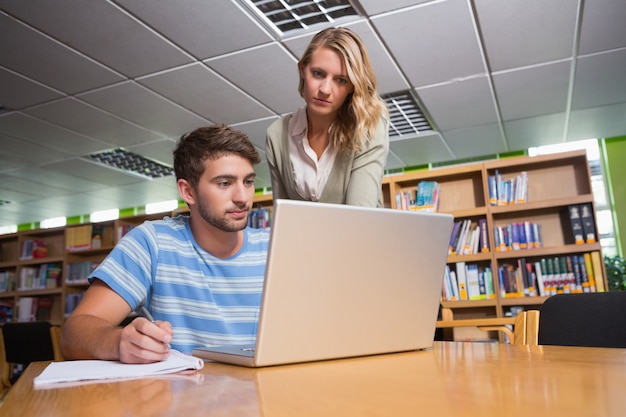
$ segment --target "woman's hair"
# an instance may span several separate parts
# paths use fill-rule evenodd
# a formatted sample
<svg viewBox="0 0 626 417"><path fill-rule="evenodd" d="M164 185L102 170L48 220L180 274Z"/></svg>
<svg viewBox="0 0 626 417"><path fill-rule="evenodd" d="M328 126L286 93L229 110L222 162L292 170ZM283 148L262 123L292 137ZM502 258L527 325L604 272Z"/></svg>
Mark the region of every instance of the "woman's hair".
<svg viewBox="0 0 626 417"><path fill-rule="evenodd" d="M333 145L342 150L360 150L364 144L374 133L381 116L389 117L386 103L380 98L377 88L377 81L368 54L362 41L354 32L345 28L329 28L319 32L313 37L298 64L299 69L303 70L310 62L313 54L318 48L323 47L333 50L342 58L349 78L354 87L353 93L349 94L339 111L337 117L330 130L330 140ZM304 86L304 79L300 75L299 89L300 95L303 96Z"/></svg>
<svg viewBox="0 0 626 417"><path fill-rule="evenodd" d="M196 189L200 178L204 171L204 163L207 159L214 160L222 156L233 154L248 160L253 165L258 164L261 160L258 152L245 133L233 129L222 124L198 128L181 136L180 140L173 151L174 161L174 168L176 179L185 179Z"/></svg>

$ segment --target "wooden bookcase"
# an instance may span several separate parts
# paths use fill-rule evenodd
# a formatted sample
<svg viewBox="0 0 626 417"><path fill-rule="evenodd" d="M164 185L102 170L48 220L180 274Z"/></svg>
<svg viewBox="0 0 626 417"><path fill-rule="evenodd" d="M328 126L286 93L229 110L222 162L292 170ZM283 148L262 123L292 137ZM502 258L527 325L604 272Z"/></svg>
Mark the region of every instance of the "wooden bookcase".
<svg viewBox="0 0 626 417"><path fill-rule="evenodd" d="M503 264L514 263L521 259L533 262L545 257L556 257L596 252L602 260L600 243L574 244L566 241L565 232L569 226L561 217L561 211L574 204L590 203L593 210L594 224L596 217L588 163L585 151L575 151L558 154L532 157L519 157L404 174L389 178L387 184L382 185L390 190L386 195L388 207L396 208L395 193L414 191L420 181L431 180L440 184L440 200L439 211L453 214L456 219L486 220L490 246L489 252L470 255L449 256L448 261L449 266L462 262L488 267L492 270L496 297L491 299L452 301L443 301L442 305L453 310L455 318L505 317L513 309L538 309L545 300L547 296L519 297L501 296L497 273L498 268ZM529 249L496 251L494 247L494 227L528 220L542 226L543 247ZM501 173L504 179L511 179L526 171L528 178L528 194L525 202L507 205L490 205L489 178L497 173ZM604 262L600 262L601 276L595 278L603 280L604 288L608 288Z"/></svg>
<svg viewBox="0 0 626 417"><path fill-rule="evenodd" d="M532 260L553 256L576 255L597 252L602 259L600 243L573 244L566 241L564 231L566 227L559 213L569 205L587 203L592 205L594 221L596 217L588 164L585 151L574 151L554 155L531 157L518 157L386 176L382 183L385 208L396 209L396 193L415 190L420 181L436 181L440 187L439 211L453 214L456 219L486 220L491 247L488 252L467 255L449 256L448 265L463 262L497 270L500 265L523 257ZM141 215L109 222L99 223L100 247L66 252L66 243L71 241L70 234L74 228L86 226L81 225L58 229L21 232L9 235L0 235L0 273L11 272L17 277L24 266L49 262L57 262L63 265L62 283L58 288L21 291L14 289L0 293L0 303L12 303L17 306L22 296L52 296L55 300L52 322L62 323L65 317L67 296L73 294L79 294L85 291L87 284L84 280L68 281L67 274L71 264L83 262L100 262L121 237L121 227L136 225L146 220L164 217L162 213L149 216ZM452 309L455 318L505 317L513 307L525 309L538 309L547 297L501 297L496 272L493 276L496 296L490 299L451 301L442 301L443 306ZM493 246L494 238L493 227L525 219L542 225L543 247L511 251L496 251ZM497 171L506 179L517 176L523 171L528 174L528 194L526 202L503 206L490 205L488 178ZM47 240L49 248L49 257L35 260L19 260L23 240L34 238ZM255 207L272 207L271 194L255 196ZM601 277L604 288L608 288L604 266L601 261ZM184 209L172 214L186 213ZM16 310L13 318L18 317Z"/></svg>

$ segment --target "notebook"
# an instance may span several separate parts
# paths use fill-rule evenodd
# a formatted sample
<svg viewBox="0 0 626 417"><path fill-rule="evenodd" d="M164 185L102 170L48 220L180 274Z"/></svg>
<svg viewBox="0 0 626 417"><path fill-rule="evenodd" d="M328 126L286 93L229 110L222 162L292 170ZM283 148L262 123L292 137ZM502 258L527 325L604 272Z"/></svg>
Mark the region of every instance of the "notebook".
<svg viewBox="0 0 626 417"><path fill-rule="evenodd" d="M255 345L245 346L226 346L195 348L192 353L201 358L250 367L257 367L344 358L423 349L431 346L433 341L453 220L453 215L278 199L274 203L270 242Z"/></svg>

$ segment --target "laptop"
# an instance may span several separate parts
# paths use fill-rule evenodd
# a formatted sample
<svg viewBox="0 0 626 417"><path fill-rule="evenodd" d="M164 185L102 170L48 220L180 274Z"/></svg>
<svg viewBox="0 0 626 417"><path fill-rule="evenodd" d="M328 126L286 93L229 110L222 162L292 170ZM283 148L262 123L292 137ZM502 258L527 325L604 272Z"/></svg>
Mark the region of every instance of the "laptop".
<svg viewBox="0 0 626 417"><path fill-rule="evenodd" d="M249 367L259 367L382 354L423 349L432 346L433 342L453 219L449 214L410 211L277 199L274 204L270 242L255 345L231 345L197 348L191 353L200 358Z"/></svg>

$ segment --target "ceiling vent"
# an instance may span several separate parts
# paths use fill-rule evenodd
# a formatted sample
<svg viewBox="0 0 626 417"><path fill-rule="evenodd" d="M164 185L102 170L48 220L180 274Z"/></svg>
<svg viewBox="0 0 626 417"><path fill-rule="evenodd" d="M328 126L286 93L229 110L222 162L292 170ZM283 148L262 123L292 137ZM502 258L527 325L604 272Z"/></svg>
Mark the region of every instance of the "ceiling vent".
<svg viewBox="0 0 626 417"><path fill-rule="evenodd" d="M92 161L130 173L149 178L158 178L173 175L174 171L171 167L164 165L148 159L140 155L120 148L92 154L85 157Z"/></svg>
<svg viewBox="0 0 626 417"><path fill-rule="evenodd" d="M408 135L416 135L425 132L433 131L434 130L430 123L425 116L419 106L414 96L408 91L393 93L381 96L387 104L390 115L389 137L398 137Z"/></svg>
<svg viewBox="0 0 626 417"><path fill-rule="evenodd" d="M301 30L306 30L317 25L327 23L335 23L339 20L348 17L360 16L359 14L348 0L244 0L244 4L261 17L264 22L270 26L276 32L280 34Z"/></svg>

